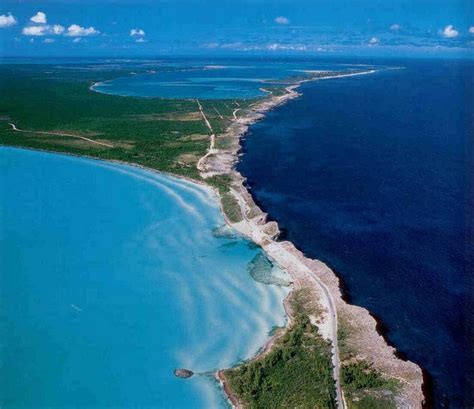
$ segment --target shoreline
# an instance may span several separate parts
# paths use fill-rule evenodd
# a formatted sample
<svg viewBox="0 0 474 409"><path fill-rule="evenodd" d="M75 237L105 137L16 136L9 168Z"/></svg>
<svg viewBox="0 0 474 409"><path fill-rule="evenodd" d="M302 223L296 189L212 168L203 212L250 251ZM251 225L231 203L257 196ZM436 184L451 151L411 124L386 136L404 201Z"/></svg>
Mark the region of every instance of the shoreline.
<svg viewBox="0 0 474 409"><path fill-rule="evenodd" d="M245 179L235 168L241 153L241 139L247 132L251 125L265 118L265 113L291 100L297 98L302 95L295 90L303 83L315 80L328 78L328 79L340 77L334 74L334 76L301 80L284 88L285 92L281 95L275 96L270 94L264 99L256 103L250 114L240 118L236 117L234 112L234 117L229 128L234 124L241 125L236 132L231 129L230 133L238 140L238 148L233 154L233 161L229 172L223 174L232 174L238 178L242 189L242 196L237 197L243 217L246 212L244 203L247 196L252 202L255 209L262 213L262 218L258 219L265 224L272 224L273 229L270 240L275 243L276 238L280 232L276 222L265 223L267 216L254 202L245 185ZM222 206L221 211L228 225L253 242L260 246L270 260L278 265L289 273L293 280L290 292L283 302L288 320L286 325L280 333L271 336L259 352L248 361L258 360L271 350L274 343L289 327L292 321L292 316L287 307L287 301L296 289L308 287L307 277L302 277L297 274L292 274L289 268L276 257L271 255L269 249L264 247L264 243L249 232L239 226L239 222L235 223L229 220ZM337 335L337 328L332 337L326 333L322 334L324 338L331 340L332 348L332 358L334 369L337 397L337 407L342 408L346 407L339 380L339 373ZM224 369L220 369L214 373L232 407L236 409L240 409L244 407L233 393L224 375ZM370 74L376 71L371 70L358 73L340 75L346 76ZM213 173L201 172L203 179L214 175ZM319 286L324 292L329 293L325 285L319 282ZM327 301L321 304L329 310ZM337 320L335 307L332 316ZM319 293L319 289L309 285ZM219 155L219 149L214 153ZM322 301L319 295L318 302ZM210 156L207 152L206 157ZM219 192L216 192L220 198Z"/></svg>
<svg viewBox="0 0 474 409"><path fill-rule="evenodd" d="M105 159L87 155L78 154L67 152L60 152L51 150L28 147L0 144L0 148L8 148L18 150L23 150L61 156L100 162L119 165L123 165L157 174L186 183L198 185L199 187L204 189L209 193L214 196L218 209L226 224L230 227L235 230L230 220L229 220L222 207L221 198L217 188L198 180L187 177L158 170L134 163L111 159ZM219 369L213 373L215 378L224 392L224 396L233 408L243 409L243 407L232 393L223 374L224 369ZM266 340L265 343L250 360L253 360L263 356L270 351L275 341L283 335L284 331L278 331ZM280 327L285 331L291 321L291 315L288 311L287 306L287 302L294 289L293 287L283 301L283 304L287 321L284 327ZM238 231L236 231L242 238L252 241Z"/></svg>
<svg viewBox="0 0 474 409"><path fill-rule="evenodd" d="M245 186L245 178L234 169L241 153L240 139L247 133L249 126L265 117L266 112L301 95L296 90L302 83L310 81L370 74L378 70L367 70L367 71L323 77L302 80L286 87L282 95L267 95L252 105L241 118L234 113L234 118L223 135L216 135L217 140L227 137L231 138L233 145L231 149L212 148L212 152L206 152L205 157L200 159L204 170L199 169L202 181L177 174L161 171L131 162L98 158L93 156L24 147L15 147L21 149L27 149L85 158L135 167L199 185L213 192L216 196L221 213L226 223L244 237L260 246L268 258L286 270L291 276L295 284L291 286L291 293L301 285L310 286L320 293L318 299L324 298L323 306L328 310L327 322L333 321L332 334L330 328L325 328L325 338L330 337L333 345L333 358L338 359L337 331L339 314L352 316L356 322L362 320L362 333L367 333L364 342L377 344L377 348L384 351L379 359L399 361L396 350L386 342L377 320L364 308L349 305L344 294L344 287L336 273L325 264L307 257L290 242L276 240L280 232L276 221L267 222L267 215L255 203L251 195ZM223 208L222 199L218 189L206 182L206 178L215 175L231 175L233 180L231 187L232 194L236 199L244 219L236 223L229 220ZM237 400L228 386L220 370L215 374L223 387L227 398ZM257 359L269 349L278 334L270 338L252 360ZM411 373L417 372L416 377L418 383L420 368L408 361L404 361L416 367L411 369ZM420 396L416 395L411 401L416 404L408 407L419 407ZM343 394L338 399L339 407L345 407ZM291 322L291 314L287 314L288 320L286 329ZM338 372L340 366L337 360L334 370ZM421 388L426 386L422 378ZM421 399L426 399L421 391ZM330 314L331 307L334 311Z"/></svg>
<svg viewBox="0 0 474 409"><path fill-rule="evenodd" d="M410 362L410 361L405 352L399 350L391 343L387 340L390 330L383 322L381 318L368 310L371 317L375 320L376 326L376 332L384 338L388 345L390 347L394 348L394 355L399 359L406 362ZM424 398L423 409L430 409L434 407L433 400L431 396L432 384L433 383L432 376L426 369L420 366L422 372L423 382L422 387ZM347 304L352 304L352 297L348 288L344 280L340 276L340 275L332 266L325 263L331 271L332 270L338 279L342 300ZM303 252L301 252L306 259L311 257ZM281 234L285 234L286 230L281 230ZM256 205L262 208L260 204ZM285 239L284 241L290 241ZM275 220L271 220L277 222Z"/></svg>
<svg viewBox="0 0 474 409"><path fill-rule="evenodd" d="M304 82L371 74L379 70L369 70L361 72L302 80L285 88L285 93L277 96L272 95L253 105L245 116L233 120L225 133L216 138L230 137L233 142L232 147L226 150L214 149L213 153L207 156L201 174L204 180L208 177L225 174L232 176L231 190L238 203L244 220L233 223L224 215L228 224L243 235L259 245L265 252L267 257L289 273L294 282L305 281L320 293L319 301L328 312L326 325L332 325L329 337L327 331L320 331L325 338L331 340L333 355L334 374L337 394L337 407L342 408L346 407L345 401L339 380L339 370L340 366L337 333L339 313L345 321L348 316L352 322L357 322L357 326L363 329L357 352L370 360L386 376L397 379L401 382L400 388L401 396L397 396L397 406L422 407L427 400L424 394L426 386L422 369L412 362L400 357L394 347L388 344L380 328L380 322L364 308L348 304L343 294L344 289L335 273L325 263L308 258L289 242L276 240L280 231L275 221L267 222L267 215L255 203L245 184L245 179L235 168L241 154L240 140L247 132L250 126L265 117L266 112L302 95L295 90ZM227 384L221 370L216 373L216 377L223 387L228 398L233 405L238 401ZM259 359L260 353L251 360ZM257 214L253 217L246 217L250 214Z"/></svg>

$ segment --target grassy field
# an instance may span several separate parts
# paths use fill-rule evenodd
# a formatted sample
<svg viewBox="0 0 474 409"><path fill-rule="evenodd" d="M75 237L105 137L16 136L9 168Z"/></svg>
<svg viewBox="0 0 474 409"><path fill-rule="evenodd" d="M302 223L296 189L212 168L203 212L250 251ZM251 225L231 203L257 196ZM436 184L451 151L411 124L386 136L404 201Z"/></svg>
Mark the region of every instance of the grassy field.
<svg viewBox="0 0 474 409"><path fill-rule="evenodd" d="M201 117L196 101L150 98L123 97L100 94L89 89L92 83L131 74L131 70L124 68L91 70L80 67L41 65L0 65L0 144L26 147L78 154L135 163L159 170L198 179L199 175L196 166L197 160L204 155L209 145L209 131ZM215 133L223 132L228 124L237 105L234 101L200 101ZM113 146L109 147L68 136L55 135L52 133L64 133L81 136ZM19 129L33 131L29 133L13 131L8 122L14 123ZM37 134L38 131L52 134Z"/></svg>

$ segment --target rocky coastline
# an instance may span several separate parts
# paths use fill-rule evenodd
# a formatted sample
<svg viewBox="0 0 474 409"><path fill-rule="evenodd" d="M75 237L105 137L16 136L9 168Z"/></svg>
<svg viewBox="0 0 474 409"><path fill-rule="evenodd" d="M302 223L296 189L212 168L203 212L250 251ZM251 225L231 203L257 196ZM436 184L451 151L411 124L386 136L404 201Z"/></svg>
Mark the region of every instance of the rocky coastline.
<svg viewBox="0 0 474 409"><path fill-rule="evenodd" d="M377 322L366 309L346 303L342 293L339 280L334 272L325 264L320 261L307 258L289 241L278 241L279 230L277 222L267 222L267 216L256 204L245 186L245 179L235 168L240 153L240 139L247 131L250 125L264 118L266 112L300 95L296 89L305 81L300 81L285 88L281 95L271 95L253 105L232 120L225 133L217 135L213 151L201 162L201 176L205 179L224 175L231 180L229 189L238 204L243 219L237 222L226 219L229 224L240 233L262 247L268 257L291 275L293 283L292 288L311 288L313 292L319 295L318 303L323 307L323 318L318 324L321 335L332 343L334 374L337 391L337 403L339 408L347 407L340 381L339 371L343 361L350 359L364 360L379 371L383 376L397 381L399 388L394 400L397 407L404 408L421 408L425 399L423 392L423 372L416 364L398 357L395 349L389 345L377 329ZM243 407L231 390L221 370L216 375L232 405L237 408ZM338 336L342 326L347 334L344 348L351 351L350 357L342 357ZM340 76L371 74L373 70L349 74L319 76L311 80L325 79Z"/></svg>

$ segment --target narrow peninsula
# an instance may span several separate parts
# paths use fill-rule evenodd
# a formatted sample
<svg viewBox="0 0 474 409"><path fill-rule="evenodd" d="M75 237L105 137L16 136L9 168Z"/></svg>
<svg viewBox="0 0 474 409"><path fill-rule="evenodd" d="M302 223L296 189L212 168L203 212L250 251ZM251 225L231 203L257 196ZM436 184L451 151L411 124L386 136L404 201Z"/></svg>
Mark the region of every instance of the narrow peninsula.
<svg viewBox="0 0 474 409"><path fill-rule="evenodd" d="M235 169L240 149L240 139L252 124L264 118L267 111L299 96L297 89L301 83L332 78L372 74L372 69L309 72L265 87L266 97L236 100L165 99L124 97L103 94L90 89L93 84L141 71L115 68L94 71L37 65L2 65L0 69L3 96L0 102L0 144L65 153L127 163L189 179L212 187L219 196L223 213L230 226L262 248L270 260L291 275L291 291L285 302L288 321L286 328L278 328L256 358L232 368L219 368L216 374L233 406L237 408L275 407L330 408L421 408L424 400L422 370L414 363L398 358L395 351L377 331L376 321L365 309L346 303L342 297L338 278L328 266L317 260L307 259L291 242L278 240L279 228L255 203L245 184L245 179ZM191 369L176 369L175 376L186 378L194 375Z"/></svg>

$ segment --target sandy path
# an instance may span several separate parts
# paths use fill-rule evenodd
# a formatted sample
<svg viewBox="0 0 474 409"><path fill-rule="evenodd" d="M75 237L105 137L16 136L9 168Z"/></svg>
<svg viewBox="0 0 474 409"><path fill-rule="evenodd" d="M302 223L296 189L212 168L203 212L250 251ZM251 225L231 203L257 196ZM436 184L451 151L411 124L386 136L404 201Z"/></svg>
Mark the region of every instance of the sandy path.
<svg viewBox="0 0 474 409"><path fill-rule="evenodd" d="M214 110L217 114L221 120L224 120L224 118L217 109L218 108L213 107Z"/></svg>
<svg viewBox="0 0 474 409"><path fill-rule="evenodd" d="M26 133L30 133L46 135L51 135L64 136L76 138L84 140L88 142L112 148L115 146L106 143L97 141L84 137L77 135L64 133L54 132L41 131L37 131L18 129L15 124L11 123L8 123L12 128L13 131Z"/></svg>
<svg viewBox="0 0 474 409"><path fill-rule="evenodd" d="M210 133L210 144L209 148L207 152L204 156L200 158L197 164L197 167L200 172L205 172L205 170L203 166L203 161L205 161L208 156L214 153L215 153L215 134L211 125L203 109L203 108L198 99L196 99L200 113Z"/></svg>

